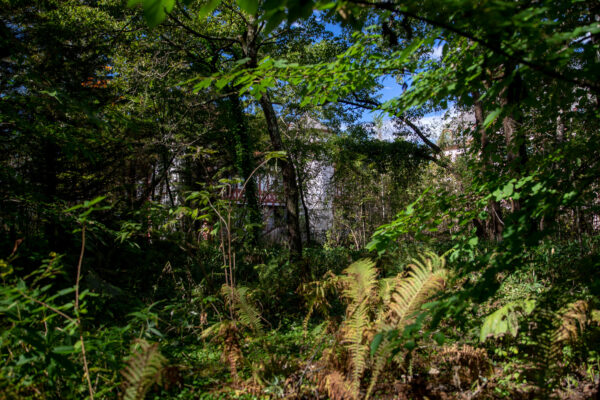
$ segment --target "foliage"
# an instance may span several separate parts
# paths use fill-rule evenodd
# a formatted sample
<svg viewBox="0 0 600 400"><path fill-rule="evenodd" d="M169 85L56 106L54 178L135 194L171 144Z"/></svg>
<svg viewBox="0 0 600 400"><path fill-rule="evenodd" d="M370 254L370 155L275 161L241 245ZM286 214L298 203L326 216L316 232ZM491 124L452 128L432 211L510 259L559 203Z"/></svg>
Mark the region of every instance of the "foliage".
<svg viewBox="0 0 600 400"><path fill-rule="evenodd" d="M308 398L590 398L597 396L600 373L600 242L599 238L600 150L598 128L600 31L595 3L564 0L540 3L494 1L164 0L34 1L4 0L0 12L0 386L1 398ZM427 123L445 112L436 126Z"/></svg>
<svg viewBox="0 0 600 400"><path fill-rule="evenodd" d="M485 341L489 336L498 337L508 333L515 337L517 336L519 324L518 318L520 314L526 316L531 314L535 307L535 300L519 300L505 305L486 317L481 328L480 339L481 341Z"/></svg>
<svg viewBox="0 0 600 400"><path fill-rule="evenodd" d="M123 384L123 399L128 400L137 400L144 399L149 389L156 384L162 384L166 363L166 359L160 353L157 343L151 344L143 340L139 340L137 351L131 355L126 366L121 373L125 380Z"/></svg>

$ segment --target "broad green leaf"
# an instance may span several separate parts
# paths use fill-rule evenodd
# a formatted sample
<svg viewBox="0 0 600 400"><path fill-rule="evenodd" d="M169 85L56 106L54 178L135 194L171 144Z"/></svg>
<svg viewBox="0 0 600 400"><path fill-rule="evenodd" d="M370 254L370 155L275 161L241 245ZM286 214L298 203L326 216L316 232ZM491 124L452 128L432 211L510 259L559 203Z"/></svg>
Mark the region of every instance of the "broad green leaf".
<svg viewBox="0 0 600 400"><path fill-rule="evenodd" d="M273 14L274 15L269 16L267 24L264 30L265 34L270 32L279 26L286 17L286 15L284 11L278 11Z"/></svg>
<svg viewBox="0 0 600 400"><path fill-rule="evenodd" d="M144 16L147 22L150 27L154 27L158 25L164 21L168 13L171 12L175 4L175 0L143 0L143 4Z"/></svg>
<svg viewBox="0 0 600 400"><path fill-rule="evenodd" d="M63 346L58 346L53 348L53 353L60 354L70 354L74 352L75 352L75 348L73 346L67 345L61 345Z"/></svg>
<svg viewBox="0 0 600 400"><path fill-rule="evenodd" d="M237 0L237 2L240 8L246 12L251 15L255 15L257 13L258 9L258 0Z"/></svg>
<svg viewBox="0 0 600 400"><path fill-rule="evenodd" d="M203 4L198 12L198 19L202 19L206 17L214 11L217 7L220 4L221 0L208 0Z"/></svg>
<svg viewBox="0 0 600 400"><path fill-rule="evenodd" d="M445 336L444 334L440 332L436 332L433 336L433 338L436 342L437 344L441 346L444 344L445 340Z"/></svg>
<svg viewBox="0 0 600 400"><path fill-rule="evenodd" d="M370 353L372 357L377 351L383 339L383 334L382 332L378 332L374 337L371 343L370 349Z"/></svg>
<svg viewBox="0 0 600 400"><path fill-rule="evenodd" d="M480 331L480 341L485 341L488 336L496 337L509 334L516 338L518 332L519 322L518 316L522 315L528 315L532 313L535 308L536 304L535 300L526 299L509 303L492 313L485 319Z"/></svg>
<svg viewBox="0 0 600 400"><path fill-rule="evenodd" d="M494 122L500 114L502 110L500 109L502 108L498 108L489 113L485 119L483 124L485 128L488 128L491 124L495 123Z"/></svg>

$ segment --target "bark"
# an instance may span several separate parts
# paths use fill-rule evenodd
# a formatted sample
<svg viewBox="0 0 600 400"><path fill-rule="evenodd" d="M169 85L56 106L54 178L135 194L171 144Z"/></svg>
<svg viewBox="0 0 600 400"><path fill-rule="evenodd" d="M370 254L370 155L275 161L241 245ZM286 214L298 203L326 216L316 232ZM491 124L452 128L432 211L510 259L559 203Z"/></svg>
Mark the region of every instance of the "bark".
<svg viewBox="0 0 600 400"><path fill-rule="evenodd" d="M300 230L298 202L299 198L299 193L294 166L289 160L282 159L280 163L282 171L284 193L286 206L286 221L290 247L293 258L301 257L302 253L302 244ZM260 100L260 104L266 119L268 131L270 136L272 147L274 151L284 151L282 139L275 112L268 93L265 93Z"/></svg>
<svg viewBox="0 0 600 400"><path fill-rule="evenodd" d="M493 166L491 158L490 143L489 136L483 124L484 122L484 115L483 106L479 98L479 93L473 93L473 97L475 98L474 108L476 124L480 135L480 148L483 165L483 169L485 174L493 173ZM487 236L498 241L501 240L503 231L502 212L500 205L496 200L493 199L487 204L490 211L490 218L486 235Z"/></svg>
<svg viewBox="0 0 600 400"><path fill-rule="evenodd" d="M527 160L526 143L526 139L522 131L519 129L518 122L520 111L519 109L522 95L522 83L519 75L517 74L502 92L500 102L501 106L505 109L506 113L503 118L502 123L505 139L509 171L513 177L518 178L522 176ZM521 209L521 200L513 200L512 205L512 211L517 211ZM505 76L508 76L513 71L513 67L507 67L505 71Z"/></svg>
<svg viewBox="0 0 600 400"><path fill-rule="evenodd" d="M308 206L307 206L304 194L303 180L301 179L300 174L298 174L299 188L300 199L301 201L304 212L305 218L304 223L305 221L306 241L310 245L311 241L310 219Z"/></svg>
<svg viewBox="0 0 600 400"><path fill-rule="evenodd" d="M302 243L299 219L299 193L294 166L290 161L283 159L280 163L282 170L283 185L286 208L286 222L291 253L291 258L297 258L302 256ZM249 59L246 66L251 68L256 67L259 47L257 43L259 29L257 20L254 16L248 15L246 22L246 32L240 39L244 56ZM284 151L281 133L277 121L277 117L268 93L264 93L259 102L265 117L273 151Z"/></svg>
<svg viewBox="0 0 600 400"><path fill-rule="evenodd" d="M229 95L229 99L231 106L231 114L234 126L235 146L236 168L246 183L245 188L244 195L249 215L250 222L253 226L250 231L251 241L256 244L260 235L260 227L262 223L262 217L256 181L251 175L254 170L254 160L252 152L252 145L247 123L238 94Z"/></svg>

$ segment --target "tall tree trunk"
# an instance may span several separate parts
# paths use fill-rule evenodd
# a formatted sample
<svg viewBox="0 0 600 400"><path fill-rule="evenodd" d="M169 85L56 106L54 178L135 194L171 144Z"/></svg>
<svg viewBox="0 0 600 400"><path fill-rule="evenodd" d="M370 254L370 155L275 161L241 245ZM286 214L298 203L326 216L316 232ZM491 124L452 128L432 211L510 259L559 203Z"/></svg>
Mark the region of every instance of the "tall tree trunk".
<svg viewBox="0 0 600 400"><path fill-rule="evenodd" d="M475 99L474 108L476 124L480 135L480 148L483 165L484 174L489 174L493 172L493 167L491 159L490 143L489 136L484 126L484 115L483 106L479 98L479 93L475 92L474 91L473 96ZM498 241L501 240L503 231L502 210L499 203L492 198L488 204L490 212L490 217L487 234L489 237Z"/></svg>
<svg viewBox="0 0 600 400"><path fill-rule="evenodd" d="M249 214L249 219L252 226L250 230L251 241L256 244L260 235L260 227L262 223L262 216L258 196L258 190L255 178L250 176L255 169L253 154L253 149L247 123L238 94L229 95L229 99L231 106L231 112L232 120L234 125L233 130L235 141L235 150L236 168L246 183L244 194Z"/></svg>
<svg viewBox="0 0 600 400"><path fill-rule="evenodd" d="M302 243L300 231L299 214L298 206L299 194L294 166L291 161L283 159L280 164L282 169L283 183L284 192L286 207L286 221L289 240L292 257L299 257L302 253ZM274 151L280 151L284 150L276 115L268 93L265 93L260 100L260 104L266 119L268 131L270 136L272 146Z"/></svg>
<svg viewBox="0 0 600 400"><path fill-rule="evenodd" d="M527 162L526 139L522 131L519 129L518 122L520 112L519 108L522 96L522 83L519 75L517 72L506 88L502 91L500 102L505 111L502 123L505 139L508 165L511 175L516 178L521 177ZM512 211L517 211L521 209L522 203L520 199L515 199L512 203ZM514 66L505 68L505 78L513 72Z"/></svg>
<svg viewBox="0 0 600 400"><path fill-rule="evenodd" d="M309 245L311 241L310 219L308 206L307 206L304 194L303 180L301 179L300 174L298 174L299 188L299 192L302 205L304 212L305 217L304 224L305 222L306 240Z"/></svg>
<svg viewBox="0 0 600 400"><path fill-rule="evenodd" d="M298 202L299 204L299 193L296 178L295 170L292 162L284 159L280 163L282 170L283 184L286 207L286 222L292 258L297 258L302 256L302 242L300 230ZM257 19L253 15L247 16L246 31L242 38L242 49L245 57L249 59L246 66L251 68L257 66L258 49L257 40L259 32L259 28ZM260 99L260 104L265 117L273 151L284 151L281 135L277 121L277 117L268 93L267 91Z"/></svg>

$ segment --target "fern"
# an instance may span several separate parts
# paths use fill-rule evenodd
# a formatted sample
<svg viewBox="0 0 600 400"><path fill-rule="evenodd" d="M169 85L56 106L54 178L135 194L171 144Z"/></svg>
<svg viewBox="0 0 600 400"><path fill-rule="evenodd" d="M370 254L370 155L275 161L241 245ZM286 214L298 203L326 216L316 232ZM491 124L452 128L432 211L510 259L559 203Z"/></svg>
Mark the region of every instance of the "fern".
<svg viewBox="0 0 600 400"><path fill-rule="evenodd" d="M478 380L481 376L487 377L494 372L492 366L485 349L473 347L465 344L459 347L456 343L451 346L444 346L441 350L433 359L436 364L445 364L452 369L452 383L455 388L460 389L467 387L472 387L473 383Z"/></svg>
<svg viewBox="0 0 600 400"><path fill-rule="evenodd" d="M238 287L238 288L227 285L223 285L221 291L226 300L232 304L235 311L238 322L242 325L250 329L256 333L262 333L262 328L261 317L259 312L254 305L251 304L249 300L248 288L244 287Z"/></svg>
<svg viewBox="0 0 600 400"><path fill-rule="evenodd" d="M125 379L123 383L123 400L143 400L151 387L155 384L162 384L163 377L167 361L165 357L161 355L157 343L151 344L143 340L139 340L138 343L141 348L131 356L121 373Z"/></svg>
<svg viewBox="0 0 600 400"><path fill-rule="evenodd" d="M575 341L583 331L590 320L588 302L581 300L569 304L558 314L557 323L558 326L553 335L553 342L560 343L567 341Z"/></svg>
<svg viewBox="0 0 600 400"><path fill-rule="evenodd" d="M562 365L563 349L565 344L575 342L594 319L594 311L589 311L589 305L586 301L580 300L568 304L559 311L553 311L545 307L540 307L535 300L526 299L509 303L492 313L485 319L481 329L480 340L484 341L489 337L497 337L508 334L517 337L520 318L527 317L528 325L533 328L522 339L522 343L528 347L528 360L532 366L526 371L539 383L538 387L544 389L542 395L548 395L555 383L554 377L559 375L556 370Z"/></svg>
<svg viewBox="0 0 600 400"><path fill-rule="evenodd" d="M321 380L321 390L326 391L329 399L334 400L352 400L356 398L356 394L351 390L347 388L352 386L344 377L342 374L337 371L333 371L324 376Z"/></svg>
<svg viewBox="0 0 600 400"><path fill-rule="evenodd" d="M533 371L539 381L542 385L539 387L550 389L552 385L552 377L556 376L556 370L561 364L563 357L563 348L565 344L575 342L581 335L590 321L589 314L589 307L586 301L580 300L568 304L557 312L549 312L544 309L543 314L548 321L548 324L540 324L542 331L537 336L533 344L532 355L532 360L534 363L534 367Z"/></svg>
<svg viewBox="0 0 600 400"><path fill-rule="evenodd" d="M343 290L343 294L350 302L347 309L347 315L353 315L356 309L369 300L373 294L373 291L376 286L377 280L376 281L377 272L374 262L368 259L362 259L353 263L343 272L344 276L342 280Z"/></svg>
<svg viewBox="0 0 600 400"><path fill-rule="evenodd" d="M444 257L428 252L420 256L420 260L413 259L413 264L409 264L410 270L407 277L397 277L389 299L389 307L387 322L383 318L378 330L401 329L410 323L422 305L434 295L443 289L445 285L447 274ZM367 393L367 399L372 392L385 365L395 346L384 336L380 344L373 349L376 354L374 358L371 381ZM388 293L388 289L383 291L384 294Z"/></svg>
<svg viewBox="0 0 600 400"><path fill-rule="evenodd" d="M397 329L405 326L411 321L415 314L420 308L430 297L443 289L445 285L447 274L445 267L445 258L436 255L435 253L428 252L420 256L421 260L413 259L413 264L409 264L410 270L408 277L402 278L399 277L390 304L390 309L391 313L390 318L391 322Z"/></svg>
<svg viewBox="0 0 600 400"><path fill-rule="evenodd" d="M433 253L426 253L410 265L409 273L405 276L377 280L377 271L373 261L364 258L350 265L343 273L339 281L342 288L342 295L348 302L345 320L341 327L342 341L346 348L349 356L350 373L347 378L337 370L325 374L320 384L324 383L331 398L343 399L360 397L360 383L364 373L369 365L369 341L374 357L370 365L372 373L371 383L367 393L368 398L389 357L397 345L389 339L386 331L403 328L411 322L424 303L444 288L447 274L444 257L440 257ZM371 338L373 331L379 333Z"/></svg>
<svg viewBox="0 0 600 400"><path fill-rule="evenodd" d="M228 367L232 378L235 383L237 383L239 379L237 367L239 362L242 358L242 352L239 344L240 340L240 333L236 321L228 320L224 320L214 324L202 332L201 338L219 342L222 346L221 361L225 363Z"/></svg>
<svg viewBox="0 0 600 400"><path fill-rule="evenodd" d="M231 320L224 320L214 324L203 331L201 337L220 341L222 345L222 360L229 367L230 373L235 383L239 382L238 369L238 363L242 358L242 354L240 346L240 338L241 336L240 327L245 327L251 330L255 333L261 334L262 330L261 315L254 305L249 301L248 287L234 287L227 285L223 285L221 291L227 302L235 314Z"/></svg>
<svg viewBox="0 0 600 400"><path fill-rule="evenodd" d="M347 345L350 356L350 361L352 366L351 373L351 389L355 397L358 397L361 378L366 366L368 351L368 346L364 343L363 336L366 328L370 326L369 312L370 310L369 303L375 291L377 270L375 268L375 263L370 260L362 259L350 265L344 272L344 276L342 280L342 284L344 288L343 294L350 302L347 308L346 317L346 321L343 327L344 335L344 341Z"/></svg>
<svg viewBox="0 0 600 400"><path fill-rule="evenodd" d="M339 281L339 277L329 271L322 277L324 279L301 284L298 290L299 294L303 296L308 306L308 311L303 321L303 331L306 333L310 319L314 312L318 310L324 315L326 315L330 306L329 302L327 300L327 295L336 291Z"/></svg>

